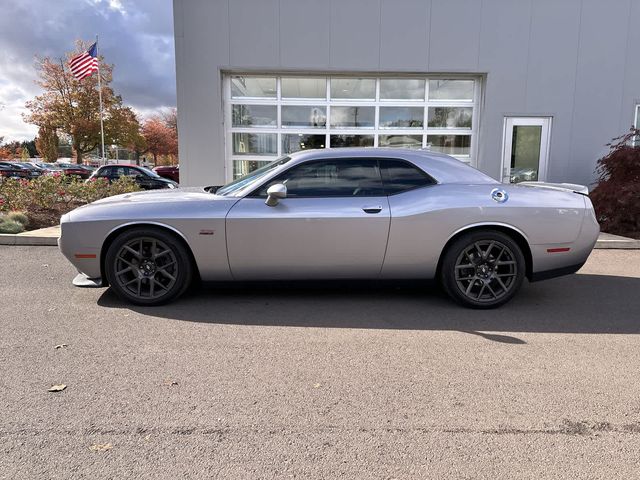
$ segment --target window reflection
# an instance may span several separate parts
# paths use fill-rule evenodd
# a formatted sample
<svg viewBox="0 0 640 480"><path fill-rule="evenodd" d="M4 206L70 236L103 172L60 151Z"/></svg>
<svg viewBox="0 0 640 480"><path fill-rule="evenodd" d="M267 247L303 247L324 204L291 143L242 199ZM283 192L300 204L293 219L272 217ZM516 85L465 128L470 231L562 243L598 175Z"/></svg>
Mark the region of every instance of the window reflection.
<svg viewBox="0 0 640 480"><path fill-rule="evenodd" d="M349 147L372 147L374 144L374 135L330 135L330 145L332 148Z"/></svg>
<svg viewBox="0 0 640 480"><path fill-rule="evenodd" d="M375 79L340 78L332 78L330 83L331 87L331 99L375 99L376 82Z"/></svg>
<svg viewBox="0 0 640 480"><path fill-rule="evenodd" d="M282 153L292 153L303 150L312 149L320 149L325 147L326 138L324 134L320 135L308 134L286 134L282 136Z"/></svg>
<svg viewBox="0 0 640 480"><path fill-rule="evenodd" d="M455 80L439 79L437 80L429 80L429 100L473 100L474 80Z"/></svg>
<svg viewBox="0 0 640 480"><path fill-rule="evenodd" d="M332 106L330 111L331 121L331 127L354 128L372 128L375 124L375 107Z"/></svg>
<svg viewBox="0 0 640 480"><path fill-rule="evenodd" d="M422 135L403 135L380 135L378 139L378 143L379 147L402 148L422 148Z"/></svg>
<svg viewBox="0 0 640 480"><path fill-rule="evenodd" d="M326 107L322 106L282 106L281 112L282 118L282 127L326 127Z"/></svg>
<svg viewBox="0 0 640 480"><path fill-rule="evenodd" d="M326 98L326 78L309 78L283 77L281 80L281 94L282 98L300 98L305 99Z"/></svg>
<svg viewBox="0 0 640 480"><path fill-rule="evenodd" d="M425 79L380 79L380 99L424 100L425 94Z"/></svg>
<svg viewBox="0 0 640 480"><path fill-rule="evenodd" d="M231 95L233 98L252 97L276 97L276 77L256 77L234 76L231 79Z"/></svg>
<svg viewBox="0 0 640 480"><path fill-rule="evenodd" d="M472 107L429 107L428 112L428 126L436 128L466 128L470 129L472 126Z"/></svg>
<svg viewBox="0 0 640 480"><path fill-rule="evenodd" d="M427 144L431 150L451 155L468 156L470 152L471 137L468 135L427 135Z"/></svg>
<svg viewBox="0 0 640 480"><path fill-rule="evenodd" d="M233 143L233 153L237 155L277 155L277 134L245 133L232 133Z"/></svg>
<svg viewBox="0 0 640 480"><path fill-rule="evenodd" d="M232 112L232 124L234 127L259 126L269 126L276 125L277 121L277 107L274 105L233 105Z"/></svg>
<svg viewBox="0 0 640 480"><path fill-rule="evenodd" d="M379 124L380 128L422 128L424 123L424 109L421 107L380 107L379 120Z"/></svg>

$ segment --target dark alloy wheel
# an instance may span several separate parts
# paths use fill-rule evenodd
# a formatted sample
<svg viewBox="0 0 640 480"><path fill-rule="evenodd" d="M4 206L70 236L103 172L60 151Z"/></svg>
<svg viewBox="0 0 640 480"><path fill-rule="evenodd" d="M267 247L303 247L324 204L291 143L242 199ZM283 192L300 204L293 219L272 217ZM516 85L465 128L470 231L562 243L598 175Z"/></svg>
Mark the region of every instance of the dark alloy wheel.
<svg viewBox="0 0 640 480"><path fill-rule="evenodd" d="M441 280L445 290L453 299L466 306L474 308L493 308L508 302L515 294L522 284L525 273L525 259L519 246L507 235L499 231L483 230L463 235L450 246L444 254L441 271Z"/></svg>
<svg viewBox="0 0 640 480"><path fill-rule="evenodd" d="M192 275L192 267L188 253L182 242L172 234L156 228L136 228L125 232L117 237L108 249L105 261L105 268L108 281L116 294L125 300L140 305L159 305L175 299L188 288Z"/></svg>

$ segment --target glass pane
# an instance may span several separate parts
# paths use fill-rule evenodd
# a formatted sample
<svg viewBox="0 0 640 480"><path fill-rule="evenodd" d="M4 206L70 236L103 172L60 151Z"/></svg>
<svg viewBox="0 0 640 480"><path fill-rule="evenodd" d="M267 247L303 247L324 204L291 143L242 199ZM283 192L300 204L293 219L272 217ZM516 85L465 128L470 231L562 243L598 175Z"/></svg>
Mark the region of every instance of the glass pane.
<svg viewBox="0 0 640 480"><path fill-rule="evenodd" d="M249 155L277 155L277 134L251 133L233 133L233 154L238 155L248 154Z"/></svg>
<svg viewBox="0 0 640 480"><path fill-rule="evenodd" d="M472 126L472 107L428 107L428 127L441 128L465 128L470 129Z"/></svg>
<svg viewBox="0 0 640 480"><path fill-rule="evenodd" d="M267 77L255 77L233 76L231 79L231 95L233 98L252 97L267 97L276 98L276 79Z"/></svg>
<svg viewBox="0 0 640 480"><path fill-rule="evenodd" d="M424 109L421 107L380 107L379 128L423 128L423 123Z"/></svg>
<svg viewBox="0 0 640 480"><path fill-rule="evenodd" d="M379 147L411 148L422 148L422 135L379 135L378 139L378 143Z"/></svg>
<svg viewBox="0 0 640 480"><path fill-rule="evenodd" d="M435 182L424 172L406 162L398 160L380 159L380 165L382 169L384 186L386 193L392 195L400 192L422 187L428 185L433 185Z"/></svg>
<svg viewBox="0 0 640 480"><path fill-rule="evenodd" d="M471 135L427 135L427 143L432 151L435 151L451 155L467 156L470 155L470 151Z"/></svg>
<svg viewBox="0 0 640 480"><path fill-rule="evenodd" d="M511 167L510 182L515 183L522 181L536 181L538 178L538 174L541 142L542 126L513 126L511 156Z"/></svg>
<svg viewBox="0 0 640 480"><path fill-rule="evenodd" d="M358 79L332 78L330 83L331 85L331 99L375 99L375 79Z"/></svg>
<svg viewBox="0 0 640 480"><path fill-rule="evenodd" d="M309 162L293 167L270 181L258 191L263 197L271 184L282 183L287 186L287 197L325 197L380 196L384 195L381 178L376 159L354 159L352 160L332 160Z"/></svg>
<svg viewBox="0 0 640 480"><path fill-rule="evenodd" d="M277 107L274 105L233 105L232 112L232 125L235 127L260 126L275 126L277 122Z"/></svg>
<svg viewBox="0 0 640 480"><path fill-rule="evenodd" d="M380 79L380 99L394 99L417 100L424 100L425 92L425 79Z"/></svg>
<svg viewBox="0 0 640 480"><path fill-rule="evenodd" d="M332 148L347 147L372 147L374 144L374 135L330 135L330 144Z"/></svg>
<svg viewBox="0 0 640 480"><path fill-rule="evenodd" d="M282 98L326 98L326 79L322 78L292 78L283 77L281 80L281 94Z"/></svg>
<svg viewBox="0 0 640 480"><path fill-rule="evenodd" d="M281 112L282 116L281 122L283 127L326 127L326 107L322 106L282 106Z"/></svg>
<svg viewBox="0 0 640 480"><path fill-rule="evenodd" d="M324 134L320 135L306 134L284 134L282 137L282 153L293 153L301 150L312 149L318 149L325 148L325 143L326 139Z"/></svg>
<svg viewBox="0 0 640 480"><path fill-rule="evenodd" d="M331 113L331 127L354 128L373 128L375 123L375 107L359 107L333 106L330 111Z"/></svg>
<svg viewBox="0 0 640 480"><path fill-rule="evenodd" d="M272 162L265 161L239 160L235 160L233 163L233 178L239 178L259 168L269 164Z"/></svg>
<svg viewBox="0 0 640 480"><path fill-rule="evenodd" d="M429 80L429 100L473 100L474 80Z"/></svg>

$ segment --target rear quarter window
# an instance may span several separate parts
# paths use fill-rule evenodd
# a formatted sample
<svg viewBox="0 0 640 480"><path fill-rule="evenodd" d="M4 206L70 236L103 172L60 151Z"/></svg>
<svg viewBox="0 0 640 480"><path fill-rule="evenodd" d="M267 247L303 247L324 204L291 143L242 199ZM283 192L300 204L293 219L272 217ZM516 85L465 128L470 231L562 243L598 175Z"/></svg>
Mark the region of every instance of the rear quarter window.
<svg viewBox="0 0 640 480"><path fill-rule="evenodd" d="M385 192L388 196L427 186L435 185L437 182L425 172L409 162L403 160L391 159L379 159L381 172Z"/></svg>

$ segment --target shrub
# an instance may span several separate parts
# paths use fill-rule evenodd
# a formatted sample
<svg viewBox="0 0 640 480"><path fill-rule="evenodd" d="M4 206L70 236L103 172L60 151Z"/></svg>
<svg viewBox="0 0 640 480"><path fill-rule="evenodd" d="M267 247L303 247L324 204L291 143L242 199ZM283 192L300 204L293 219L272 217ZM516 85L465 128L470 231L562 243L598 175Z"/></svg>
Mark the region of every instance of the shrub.
<svg viewBox="0 0 640 480"><path fill-rule="evenodd" d="M10 220L17 222L23 225L23 227L24 227L28 226L29 220L26 214L22 212L16 212L9 212L6 216L7 219Z"/></svg>
<svg viewBox="0 0 640 480"><path fill-rule="evenodd" d="M56 224L60 216L77 207L112 195L132 192L141 190L132 178L126 177L110 183L105 179L97 179L86 182L82 180L61 175L62 176L44 176L31 180L3 179L0 183L0 212L10 212L15 211L26 212L31 228L40 228Z"/></svg>
<svg viewBox="0 0 640 480"><path fill-rule="evenodd" d="M24 225L21 223L14 220L9 219L5 217L0 217L0 234L15 234L20 233L24 231Z"/></svg>
<svg viewBox="0 0 640 480"><path fill-rule="evenodd" d="M609 153L598 161L597 165L598 183L591 193L590 197L594 205L597 217L603 231L616 234L640 238L640 140L640 130L632 128L628 133L612 140Z"/></svg>

